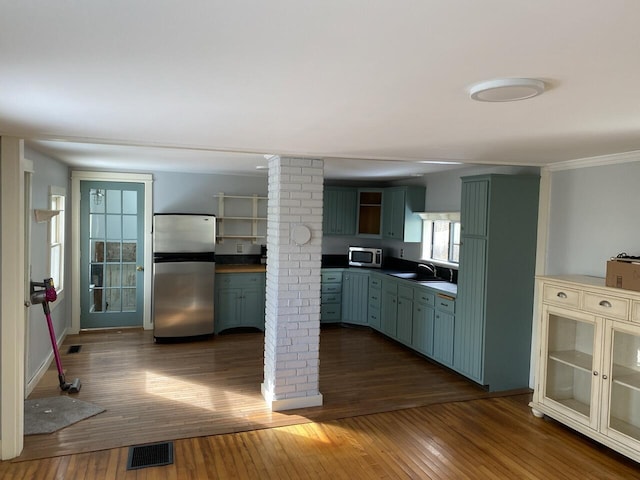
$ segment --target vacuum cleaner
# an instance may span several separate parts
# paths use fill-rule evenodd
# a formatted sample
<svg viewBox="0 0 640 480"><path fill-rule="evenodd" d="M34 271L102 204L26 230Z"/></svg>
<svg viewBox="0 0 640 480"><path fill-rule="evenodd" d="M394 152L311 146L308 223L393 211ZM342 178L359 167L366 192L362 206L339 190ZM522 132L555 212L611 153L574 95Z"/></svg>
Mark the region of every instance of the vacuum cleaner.
<svg viewBox="0 0 640 480"><path fill-rule="evenodd" d="M65 375L62 366L53 325L51 318L49 304L57 299L57 295L52 277L40 282L30 282L31 286L31 293L30 300L32 304L42 304L47 323L55 359L58 373L59 385L61 390L70 393L78 393L81 387L81 383L79 378L74 379L71 383L66 382Z"/></svg>

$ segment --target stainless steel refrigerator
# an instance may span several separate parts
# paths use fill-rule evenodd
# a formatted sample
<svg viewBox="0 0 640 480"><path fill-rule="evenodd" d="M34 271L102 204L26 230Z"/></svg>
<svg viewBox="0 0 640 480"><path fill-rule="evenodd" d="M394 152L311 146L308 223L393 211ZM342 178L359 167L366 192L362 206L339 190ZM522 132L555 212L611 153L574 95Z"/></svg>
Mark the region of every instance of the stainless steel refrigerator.
<svg viewBox="0 0 640 480"><path fill-rule="evenodd" d="M154 336L155 340L206 335L214 333L214 295L216 218L212 215L184 214L155 214L153 224L153 250L154 254L153 275L153 314Z"/></svg>

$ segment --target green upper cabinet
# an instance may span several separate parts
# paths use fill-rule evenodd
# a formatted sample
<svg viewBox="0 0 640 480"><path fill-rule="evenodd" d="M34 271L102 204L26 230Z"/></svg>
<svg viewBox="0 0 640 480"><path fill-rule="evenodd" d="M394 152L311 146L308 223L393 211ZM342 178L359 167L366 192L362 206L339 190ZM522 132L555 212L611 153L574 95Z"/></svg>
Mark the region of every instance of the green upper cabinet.
<svg viewBox="0 0 640 480"><path fill-rule="evenodd" d="M400 240L406 242L420 242L422 239L422 219L418 216L416 212L422 212L425 208L425 197L426 191L425 187L415 186L404 186L402 187L392 187L384 189L382 215L382 229L384 238Z"/></svg>
<svg viewBox="0 0 640 480"><path fill-rule="evenodd" d="M379 238L382 233L382 217L383 189L360 188L357 192L357 236L374 237Z"/></svg>
<svg viewBox="0 0 640 480"><path fill-rule="evenodd" d="M355 188L343 187L334 187L328 186L324 188L323 217L323 235L355 235L356 231L357 199L357 191Z"/></svg>
<svg viewBox="0 0 640 480"><path fill-rule="evenodd" d="M529 372L536 250L539 177L528 175L487 175L462 178L462 185L460 258L455 322L454 369L493 391L527 387L529 383Z"/></svg>

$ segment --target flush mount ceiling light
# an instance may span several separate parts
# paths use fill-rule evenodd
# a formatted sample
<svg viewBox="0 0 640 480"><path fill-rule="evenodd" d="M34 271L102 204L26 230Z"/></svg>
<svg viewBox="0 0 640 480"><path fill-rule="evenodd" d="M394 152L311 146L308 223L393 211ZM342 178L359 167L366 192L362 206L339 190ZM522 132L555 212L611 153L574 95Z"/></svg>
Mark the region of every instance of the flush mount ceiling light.
<svg viewBox="0 0 640 480"><path fill-rule="evenodd" d="M536 79L520 78L506 78L502 79L496 79L479 83L474 85L470 89L470 97L475 100L489 102L505 102L521 100L534 97L543 93L545 88L544 82Z"/></svg>

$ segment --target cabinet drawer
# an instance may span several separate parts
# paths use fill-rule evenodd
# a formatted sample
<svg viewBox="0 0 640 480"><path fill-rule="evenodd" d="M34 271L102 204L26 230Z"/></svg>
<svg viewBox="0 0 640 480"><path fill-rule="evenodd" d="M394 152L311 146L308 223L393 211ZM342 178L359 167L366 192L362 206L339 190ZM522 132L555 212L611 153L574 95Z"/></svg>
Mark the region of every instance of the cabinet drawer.
<svg viewBox="0 0 640 480"><path fill-rule="evenodd" d="M322 272L321 274L323 283L340 282L342 281L342 272Z"/></svg>
<svg viewBox="0 0 640 480"><path fill-rule="evenodd" d="M340 320L341 316L341 304L322 304L321 307L321 318L323 321L332 320Z"/></svg>
<svg viewBox="0 0 640 480"><path fill-rule="evenodd" d="M587 292L585 292L583 299L583 309L590 312L601 315L608 318L614 318L623 320L627 320L629 316L630 300Z"/></svg>
<svg viewBox="0 0 640 480"><path fill-rule="evenodd" d="M398 286L398 296L408 299L413 299L413 288L409 286L399 285Z"/></svg>
<svg viewBox="0 0 640 480"><path fill-rule="evenodd" d="M321 295L321 302L323 305L333 303L333 304L337 303L341 303L341 295L338 293L326 293Z"/></svg>
<svg viewBox="0 0 640 480"><path fill-rule="evenodd" d="M381 290L379 289L374 289L369 291L369 306L375 308L380 308L381 302Z"/></svg>
<svg viewBox="0 0 640 480"><path fill-rule="evenodd" d="M455 300L443 295L438 294L436 298L435 306L437 310L451 314L455 314Z"/></svg>
<svg viewBox="0 0 640 480"><path fill-rule="evenodd" d="M414 291L414 300L421 303L425 304L431 307L435 307L435 294L425 289L420 288L416 288Z"/></svg>
<svg viewBox="0 0 640 480"><path fill-rule="evenodd" d="M631 320L634 322L640 323L640 301L633 301L632 312Z"/></svg>
<svg viewBox="0 0 640 480"><path fill-rule="evenodd" d="M220 274L216 275L216 287L245 287L263 285L265 276L260 274L248 273L230 273L228 274Z"/></svg>
<svg viewBox="0 0 640 480"><path fill-rule="evenodd" d="M377 277L370 277L369 283L369 287L372 288L380 288L382 283L381 279Z"/></svg>
<svg viewBox="0 0 640 480"><path fill-rule="evenodd" d="M549 303L577 308L579 306L580 292L578 291L563 287L552 285L546 285L545 283L543 290L543 300L545 303Z"/></svg>
<svg viewBox="0 0 640 480"><path fill-rule="evenodd" d="M323 283L321 286L321 290L322 294L331 293L340 293L341 291L341 284L337 283Z"/></svg>

